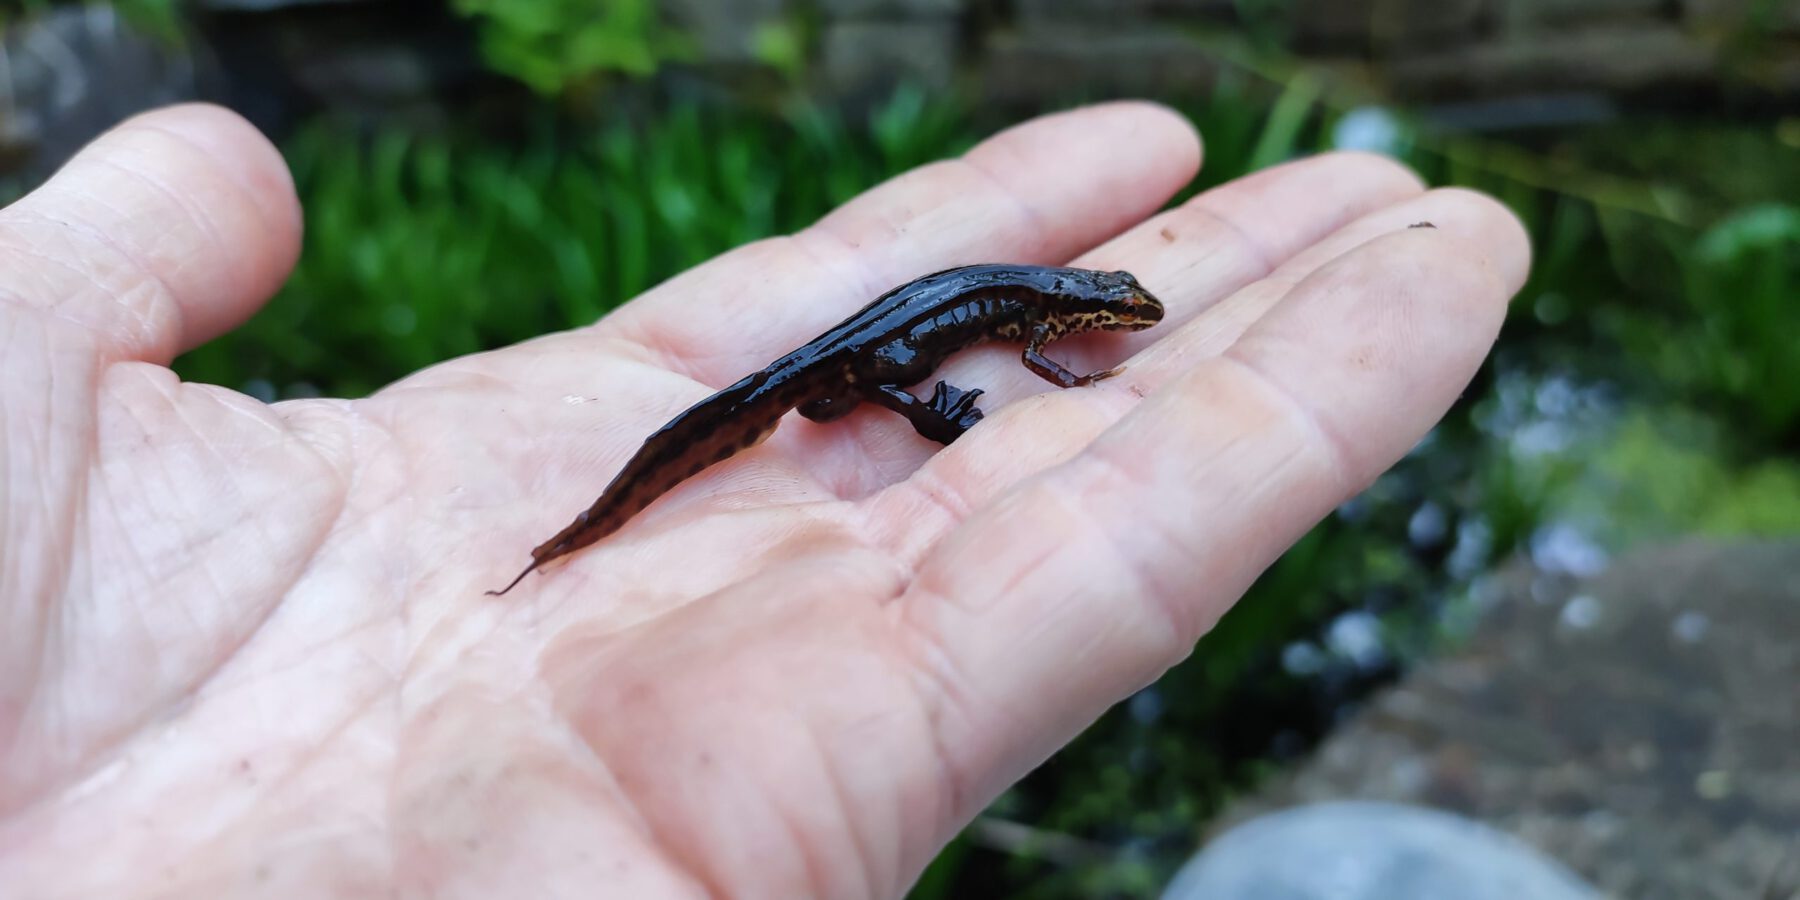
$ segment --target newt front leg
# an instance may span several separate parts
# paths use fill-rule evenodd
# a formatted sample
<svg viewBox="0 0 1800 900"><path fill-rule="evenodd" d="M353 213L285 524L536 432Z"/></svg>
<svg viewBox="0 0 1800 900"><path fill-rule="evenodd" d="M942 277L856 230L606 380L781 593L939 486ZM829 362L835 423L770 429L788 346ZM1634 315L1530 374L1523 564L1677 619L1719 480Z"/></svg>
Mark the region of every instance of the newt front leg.
<svg viewBox="0 0 1800 900"><path fill-rule="evenodd" d="M1123 371L1123 367L1101 370L1079 377L1063 366L1042 354L1042 347L1053 338L1051 330L1047 325L1038 325L1032 330L1029 341L1022 354L1022 361L1025 367L1046 380L1063 388L1081 387L1114 376Z"/></svg>

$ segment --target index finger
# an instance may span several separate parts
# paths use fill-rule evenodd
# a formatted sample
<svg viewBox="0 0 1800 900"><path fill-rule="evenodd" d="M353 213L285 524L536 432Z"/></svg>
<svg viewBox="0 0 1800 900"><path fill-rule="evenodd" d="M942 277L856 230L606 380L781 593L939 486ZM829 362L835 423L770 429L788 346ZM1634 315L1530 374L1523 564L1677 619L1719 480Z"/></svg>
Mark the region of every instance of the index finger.
<svg viewBox="0 0 1800 900"><path fill-rule="evenodd" d="M1192 178L1200 163L1200 142L1190 123L1172 111L1146 102L1108 103L1042 117L998 133L960 157L912 170L865 192L799 234L749 244L665 283L603 320L596 334L635 342L668 367L715 387L736 379L805 342L895 285L943 268L981 262L1060 264L1149 216Z"/></svg>

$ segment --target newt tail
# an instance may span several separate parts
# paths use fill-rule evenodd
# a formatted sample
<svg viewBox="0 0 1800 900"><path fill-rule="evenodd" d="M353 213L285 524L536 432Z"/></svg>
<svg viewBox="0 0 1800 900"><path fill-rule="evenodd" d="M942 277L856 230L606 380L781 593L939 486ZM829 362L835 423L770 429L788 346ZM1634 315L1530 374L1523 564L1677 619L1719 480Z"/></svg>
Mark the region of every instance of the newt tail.
<svg viewBox="0 0 1800 900"><path fill-rule="evenodd" d="M774 383L765 370L747 377L695 405L650 436L593 503L560 532L532 550L532 562L504 588L485 592L491 596L503 596L534 570L557 558L577 551L613 533L666 492L706 468L764 440L774 429L780 418L799 402L798 385L790 382Z"/></svg>

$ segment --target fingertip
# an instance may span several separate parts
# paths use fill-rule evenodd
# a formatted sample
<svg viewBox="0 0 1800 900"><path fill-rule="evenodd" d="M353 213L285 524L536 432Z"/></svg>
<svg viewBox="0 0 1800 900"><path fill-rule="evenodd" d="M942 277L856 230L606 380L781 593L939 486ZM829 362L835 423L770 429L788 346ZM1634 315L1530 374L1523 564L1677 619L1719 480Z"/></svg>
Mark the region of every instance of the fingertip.
<svg viewBox="0 0 1800 900"><path fill-rule="evenodd" d="M1204 139L1197 127L1189 118L1171 107L1148 100L1121 100L1087 108L1105 117L1097 126L1117 134L1120 143L1135 145L1145 155L1155 159L1172 183L1171 193L1190 183L1200 170L1204 159Z"/></svg>
<svg viewBox="0 0 1800 900"><path fill-rule="evenodd" d="M1529 233L1523 222L1513 210L1492 196L1468 188L1450 187L1431 192L1467 205L1470 210L1471 229L1467 231L1454 226L1440 227L1447 239L1453 241L1461 253L1483 260L1494 272L1509 299L1521 289L1528 278L1533 259L1533 249Z"/></svg>
<svg viewBox="0 0 1800 900"><path fill-rule="evenodd" d="M1195 126L1173 108L1146 101L1124 100L1079 107L1035 118L1003 131L972 149L965 159L1009 181L1025 181L1024 174L1039 178L1050 172L1078 174L1092 186L1081 198L1079 214L1091 218L1100 213L1108 236L1144 219L1191 181L1201 165L1202 143ZM1055 215L1075 215L1077 209L1046 209ZM1096 196L1107 202L1094 204Z"/></svg>
<svg viewBox="0 0 1800 900"><path fill-rule="evenodd" d="M1361 151L1331 151L1322 154L1300 158L1252 173L1213 193L1228 195L1244 204L1242 211L1249 212L1262 205L1278 209L1297 198L1328 191L1344 192L1345 186L1354 185L1360 193L1390 198L1394 202L1424 193L1428 184L1409 166L1389 156Z"/></svg>
<svg viewBox="0 0 1800 900"><path fill-rule="evenodd" d="M293 181L275 147L242 117L217 106L190 104L143 113L122 122L84 147L42 186L0 213L0 271L12 276L12 289L30 306L56 309L59 317L88 329L107 358L163 362L240 324L260 307L290 273L299 255L301 222Z"/></svg>
<svg viewBox="0 0 1800 900"><path fill-rule="evenodd" d="M194 217L211 217L210 237L218 242L214 264L235 272L227 283L184 297L181 348L191 348L238 326L281 286L299 259L303 226L302 213L291 172L275 145L243 116L227 108L207 103L188 103L142 113L122 122L89 149L131 169L147 164L164 167L171 189L182 191L204 203L204 208L189 210Z"/></svg>
<svg viewBox="0 0 1800 900"><path fill-rule="evenodd" d="M1262 271L1271 271L1370 210L1402 203L1424 194L1425 184L1416 172L1389 157L1369 153L1336 151L1276 165L1250 174L1196 196L1187 205L1230 223L1232 229L1258 253Z"/></svg>
<svg viewBox="0 0 1800 900"><path fill-rule="evenodd" d="M229 108L207 103L187 103L137 115L121 124L120 129L139 127L161 129L186 140L217 166L217 171L239 184L267 218L265 226L273 235L287 239L287 245L297 249L302 226L302 214L291 170L275 144L245 117Z"/></svg>
<svg viewBox="0 0 1800 900"><path fill-rule="evenodd" d="M1410 188L1415 192L1423 192L1428 186L1426 180L1411 166L1393 156L1362 150L1333 150L1319 156L1329 164L1339 165L1354 169L1361 177L1382 179L1396 185Z"/></svg>
<svg viewBox="0 0 1800 900"><path fill-rule="evenodd" d="M1304 278L1228 352L1255 367L1292 397L1301 398L1332 433L1361 434L1358 475L1371 477L1398 456L1443 413L1482 362L1500 331L1512 289L1490 255L1486 245L1445 228L1403 228L1358 246Z"/></svg>
<svg viewBox="0 0 1800 900"><path fill-rule="evenodd" d="M1462 305L1498 323L1513 288L1492 240L1480 240L1447 227L1407 229L1371 241L1360 253L1349 254L1341 262L1371 286L1387 288L1383 301L1407 300L1409 315L1456 315L1455 306ZM1448 300L1451 312L1440 312ZM1397 289L1404 287L1406 291L1396 298Z"/></svg>
<svg viewBox="0 0 1800 900"><path fill-rule="evenodd" d="M1171 172L1180 172L1182 185L1192 180L1203 164L1205 147L1203 135L1190 118L1171 107L1154 101L1131 99L1111 102L1090 107L1117 121L1117 129L1122 139L1146 142L1162 158Z"/></svg>
<svg viewBox="0 0 1800 900"><path fill-rule="evenodd" d="M1450 229L1434 227L1407 230L1372 241L1369 250L1399 270L1409 266L1421 282L1440 281L1450 285L1442 294L1451 299L1460 298L1479 308L1504 307L1511 293L1505 273L1487 247Z"/></svg>

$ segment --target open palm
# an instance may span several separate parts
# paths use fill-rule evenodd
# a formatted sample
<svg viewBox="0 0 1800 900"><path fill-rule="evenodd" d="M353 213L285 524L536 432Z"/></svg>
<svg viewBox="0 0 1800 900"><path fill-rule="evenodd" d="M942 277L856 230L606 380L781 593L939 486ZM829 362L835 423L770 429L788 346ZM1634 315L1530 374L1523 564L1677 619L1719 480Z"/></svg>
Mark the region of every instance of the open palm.
<svg viewBox="0 0 1800 900"><path fill-rule="evenodd" d="M896 897L983 804L1118 700L1177 662L1266 565L1311 525L1403 454L1447 408L1479 364L1528 265L1523 233L1493 201L1460 191L1427 192L1401 167L1373 156L1329 155L1262 172L1153 216L1199 165L1199 143L1181 119L1152 106L1119 103L1040 119L867 192L804 233L745 246L660 286L592 327L438 365L366 399L261 403L222 388L178 382L167 361L247 317L293 265L301 228L290 180L269 145L233 115L204 106L164 110L120 126L0 220L0 884L29 896L407 895ZM1127 269L1169 306L1156 329L1053 344L1050 354L1082 372L1125 361L1120 377L1058 392L1019 366L1016 347L988 346L955 357L943 377L985 391L986 421L945 449L879 408L825 426L791 416L770 441L684 484L612 537L496 599L529 550L585 507L644 436L692 402L790 350L892 286L938 268L989 261Z"/></svg>

